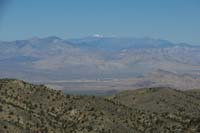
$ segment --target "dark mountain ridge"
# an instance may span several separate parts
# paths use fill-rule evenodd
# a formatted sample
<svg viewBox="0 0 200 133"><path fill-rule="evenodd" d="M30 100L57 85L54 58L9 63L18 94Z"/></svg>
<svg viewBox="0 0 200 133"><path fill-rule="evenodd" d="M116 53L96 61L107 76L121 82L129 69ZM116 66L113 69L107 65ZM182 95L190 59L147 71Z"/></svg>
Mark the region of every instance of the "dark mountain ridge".
<svg viewBox="0 0 200 133"><path fill-rule="evenodd" d="M31 132L54 132L73 133L77 132L90 133L97 133L101 132L108 133L120 133L125 132L129 133L136 132L188 132L193 133L200 131L199 119L200 121L200 90L180 91L168 88L157 88L141 89L133 91L124 91L112 96L104 97L73 95L68 95L56 90L49 89L42 85L35 85L27 83L23 81L12 79L0 79L0 132L4 133L9 132L22 132L26 133Z"/></svg>

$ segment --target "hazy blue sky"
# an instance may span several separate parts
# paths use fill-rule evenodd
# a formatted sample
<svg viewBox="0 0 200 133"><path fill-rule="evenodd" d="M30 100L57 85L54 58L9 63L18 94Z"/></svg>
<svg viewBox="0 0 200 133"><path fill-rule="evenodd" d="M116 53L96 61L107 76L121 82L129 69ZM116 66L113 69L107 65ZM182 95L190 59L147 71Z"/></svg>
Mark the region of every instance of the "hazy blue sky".
<svg viewBox="0 0 200 133"><path fill-rule="evenodd" d="M162 38L177 42L183 42L195 44L200 44L200 0L11 0L11 2L7 3L7 7L4 12L0 19L0 40L9 40L29 38L35 36L42 37L55 35L64 38L71 38L82 37L97 34L102 34L106 36L116 35L117 36L125 36L142 37L146 36L156 38Z"/></svg>

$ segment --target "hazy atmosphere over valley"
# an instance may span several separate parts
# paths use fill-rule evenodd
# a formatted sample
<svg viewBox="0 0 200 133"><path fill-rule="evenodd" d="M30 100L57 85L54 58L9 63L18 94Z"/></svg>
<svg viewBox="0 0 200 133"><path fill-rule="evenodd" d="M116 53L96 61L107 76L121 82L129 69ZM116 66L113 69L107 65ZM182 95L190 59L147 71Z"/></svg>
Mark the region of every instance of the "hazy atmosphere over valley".
<svg viewBox="0 0 200 133"><path fill-rule="evenodd" d="M73 1L60 1L56 3L52 1L48 3L36 1L26 1L18 2L14 0L1 0L1 4L0 53L0 73L1 78L15 78L20 79L34 83L45 84L50 87L74 93L79 92L84 92L89 93L92 91L99 93L103 92L114 92L121 90L149 87L172 87L180 89L189 89L198 88L200 77L200 58L199 21L199 2L195 0L191 2L183 2L179 0L169 2L156 0L152 2L137 1L132 1L128 0L124 2L120 1L121 0L105 2L87 0L87 2Z"/></svg>
<svg viewBox="0 0 200 133"><path fill-rule="evenodd" d="M200 39L200 0L194 0L76 0L0 0L0 133L114 133L195 133L200 132Z"/></svg>
<svg viewBox="0 0 200 133"><path fill-rule="evenodd" d="M94 36L77 39L69 39L65 40L58 37L52 36L53 37L39 38L33 38L25 40L5 41L0 42L0 62L1 60L0 68L1 76L7 78L19 78L31 82L47 84L58 89L71 90L87 90L96 91L131 89L149 87L158 87L162 86L179 88L184 89L191 89L198 88L200 77L200 46L196 45L196 46L187 44L179 43L176 44L166 40L147 38L131 38Z"/></svg>

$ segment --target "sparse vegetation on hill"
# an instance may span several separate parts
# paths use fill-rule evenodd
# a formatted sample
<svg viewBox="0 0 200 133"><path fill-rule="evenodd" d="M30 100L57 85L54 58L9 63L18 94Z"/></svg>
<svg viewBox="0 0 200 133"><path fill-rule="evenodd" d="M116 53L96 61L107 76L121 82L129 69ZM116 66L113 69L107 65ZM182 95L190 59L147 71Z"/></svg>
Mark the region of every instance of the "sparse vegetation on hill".
<svg viewBox="0 0 200 133"><path fill-rule="evenodd" d="M29 133L27 132L56 133L95 133L93 132L102 133L110 133L155 132L196 132L200 131L200 91L196 90L190 91L182 91L166 88L153 88L130 91L125 91L109 97L86 96L70 95L65 94L60 91L53 90L41 85L34 85L19 80L11 79L0 79L0 132L5 133L20 132Z"/></svg>

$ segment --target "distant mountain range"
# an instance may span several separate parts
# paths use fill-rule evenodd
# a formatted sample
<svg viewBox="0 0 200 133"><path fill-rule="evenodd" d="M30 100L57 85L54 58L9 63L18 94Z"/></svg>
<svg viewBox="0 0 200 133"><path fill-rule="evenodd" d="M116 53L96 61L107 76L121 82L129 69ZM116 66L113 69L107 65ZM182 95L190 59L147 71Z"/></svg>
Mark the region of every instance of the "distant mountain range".
<svg viewBox="0 0 200 133"><path fill-rule="evenodd" d="M177 74L198 74L200 71L200 47L187 44L176 44L166 40L147 38L131 38L109 37L96 36L77 39L70 39L64 40L58 37L52 36L54 37L40 38L33 38L25 40L8 41L10 42L2 41L0 43L0 69L1 77L18 78L33 82L44 82L66 80L75 80L79 79L84 80L95 80L118 79L130 78L140 76L144 76L152 72L160 70L171 72Z"/></svg>

